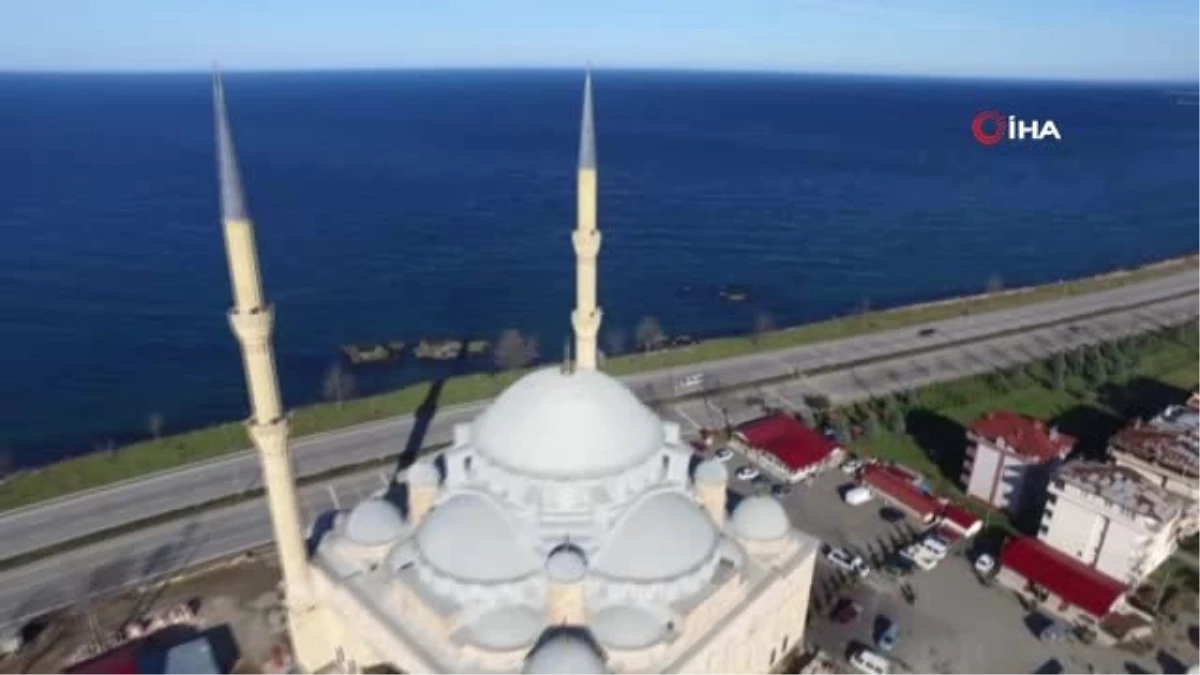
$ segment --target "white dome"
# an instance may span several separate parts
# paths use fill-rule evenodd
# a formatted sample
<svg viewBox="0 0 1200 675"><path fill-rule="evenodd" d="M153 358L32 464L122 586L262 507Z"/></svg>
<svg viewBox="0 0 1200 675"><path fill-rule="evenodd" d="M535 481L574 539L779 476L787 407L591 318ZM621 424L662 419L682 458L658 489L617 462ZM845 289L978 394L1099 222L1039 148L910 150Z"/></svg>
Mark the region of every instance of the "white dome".
<svg viewBox="0 0 1200 675"><path fill-rule="evenodd" d="M443 574L465 581L492 583L519 579L540 570L542 561L528 548L523 546L516 529L506 513L489 498L473 493L465 493L454 496L432 509L417 532L417 545L421 555L429 564Z"/></svg>
<svg viewBox="0 0 1200 675"><path fill-rule="evenodd" d="M735 532L739 538L760 541L771 541L785 537L790 528L790 522L782 505L775 498L765 495L755 495L744 498L735 508L732 515L732 521Z"/></svg>
<svg viewBox="0 0 1200 675"><path fill-rule="evenodd" d="M707 459L696 466L693 477L696 483L711 484L723 484L728 482L728 471L725 463L715 459Z"/></svg>
<svg viewBox="0 0 1200 675"><path fill-rule="evenodd" d="M676 578L696 568L711 557L718 541L718 534L706 512L697 504L680 493L661 493L648 498L634 507L618 524L597 555L594 567L598 573L616 579L644 582Z"/></svg>
<svg viewBox="0 0 1200 675"><path fill-rule="evenodd" d="M587 568L586 558L583 552L572 544L564 544L554 549L548 557L545 566L548 577L553 581L561 583L572 583L582 580L586 574Z"/></svg>
<svg viewBox="0 0 1200 675"><path fill-rule="evenodd" d="M641 649L662 641L668 633L667 623L664 618L642 608L633 606L614 606L602 610L588 617L588 625L593 634L600 643L620 649Z"/></svg>
<svg viewBox="0 0 1200 675"><path fill-rule="evenodd" d="M406 523L399 509L390 502L379 498L370 498L361 502L350 511L344 526L344 534L352 542L363 545L372 546L385 544L400 538L406 531Z"/></svg>
<svg viewBox="0 0 1200 675"><path fill-rule="evenodd" d="M466 637L469 642L490 650L501 651L514 649L534 642L547 626L542 612L523 606L510 606L493 610L484 614L466 627Z"/></svg>
<svg viewBox="0 0 1200 675"><path fill-rule="evenodd" d="M620 382L597 371L581 370L566 374L554 367L527 375L508 388L474 423L472 439L480 455L516 473L545 478L590 478L613 474L643 462L661 449L664 439L663 423Z"/></svg>
<svg viewBox="0 0 1200 675"><path fill-rule="evenodd" d="M435 486L439 484L441 480L441 476L439 471L433 463L429 461L416 461L407 469L407 481L410 485Z"/></svg>
<svg viewBox="0 0 1200 675"><path fill-rule="evenodd" d="M549 636L531 652L526 661L523 672L530 674L598 674L607 672L604 659L593 644L586 636L575 630L560 630Z"/></svg>

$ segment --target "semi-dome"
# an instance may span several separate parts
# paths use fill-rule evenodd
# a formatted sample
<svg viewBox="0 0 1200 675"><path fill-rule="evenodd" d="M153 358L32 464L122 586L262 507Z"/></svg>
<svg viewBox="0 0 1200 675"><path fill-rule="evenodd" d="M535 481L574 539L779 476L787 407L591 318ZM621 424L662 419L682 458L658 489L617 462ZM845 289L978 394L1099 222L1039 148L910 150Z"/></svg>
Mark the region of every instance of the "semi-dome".
<svg viewBox="0 0 1200 675"><path fill-rule="evenodd" d="M655 495L632 507L631 511L621 520L597 554L594 567L598 573L616 579L644 582L670 579L686 574L712 557L718 538L718 533L704 510L697 504L681 493L668 492Z"/></svg>
<svg viewBox="0 0 1200 675"><path fill-rule="evenodd" d="M588 617L589 628L598 641L605 645L621 649L641 649L662 641L667 635L669 631L667 622L663 616L643 608L629 605L619 605L606 608Z"/></svg>
<svg viewBox="0 0 1200 675"><path fill-rule="evenodd" d="M531 549L523 546L516 529L506 513L488 497L474 493L463 493L452 497L434 508L425 519L417 533L417 546L421 556L428 564L443 574L465 581L481 583L492 583L519 579L538 571L542 561L534 556Z"/></svg>
<svg viewBox="0 0 1200 675"><path fill-rule="evenodd" d="M527 658L523 672L529 674L599 674L607 672L604 659L590 639L581 631L573 629L559 629L541 641L534 649Z"/></svg>
<svg viewBox="0 0 1200 675"><path fill-rule="evenodd" d="M370 498L361 502L351 510L345 522L344 533L349 540L355 543L368 546L382 545L400 538L406 531L406 523L399 509L392 503L380 498Z"/></svg>
<svg viewBox="0 0 1200 675"><path fill-rule="evenodd" d="M567 584L577 582L583 579L587 571L587 563L585 554L577 547L572 544L564 544L555 548L547 558L545 567L547 574L551 581Z"/></svg>
<svg viewBox="0 0 1200 675"><path fill-rule="evenodd" d="M472 439L480 455L516 473L545 478L589 478L610 475L645 461L661 448L664 438L663 423L620 382L597 371L582 370L566 373L554 367L527 375L508 388L474 423Z"/></svg>
<svg viewBox="0 0 1200 675"><path fill-rule="evenodd" d="M485 613L466 627L466 640L486 649L501 651L514 649L534 642L546 627L544 613L526 606L510 606L498 608Z"/></svg>
<svg viewBox="0 0 1200 675"><path fill-rule="evenodd" d="M765 495L755 495L744 498L734 510L731 518L735 533L739 538L760 541L771 541L785 537L790 528L790 522L784 508L775 498Z"/></svg>
<svg viewBox="0 0 1200 675"><path fill-rule="evenodd" d="M431 461L416 461L407 469L407 481L410 485L431 486L435 486L439 484L441 480L441 476L437 467Z"/></svg>
<svg viewBox="0 0 1200 675"><path fill-rule="evenodd" d="M714 485L727 483L729 474L725 463L713 458L711 458L699 463L696 467L693 477L695 482L699 484L707 484Z"/></svg>

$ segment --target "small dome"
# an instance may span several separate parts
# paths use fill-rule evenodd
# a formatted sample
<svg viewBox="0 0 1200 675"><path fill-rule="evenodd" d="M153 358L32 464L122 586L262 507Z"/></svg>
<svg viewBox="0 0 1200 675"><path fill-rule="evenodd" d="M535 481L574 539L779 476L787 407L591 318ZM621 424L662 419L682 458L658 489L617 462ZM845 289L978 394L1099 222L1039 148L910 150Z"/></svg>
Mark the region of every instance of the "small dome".
<svg viewBox="0 0 1200 675"><path fill-rule="evenodd" d="M665 439L662 421L619 381L598 371L582 370L566 373L557 368L548 368L527 375L512 385L473 423L472 439L480 455L516 473L541 478L596 478L617 473L647 460L660 450Z"/></svg>
<svg viewBox="0 0 1200 675"><path fill-rule="evenodd" d="M724 484L728 482L729 473L725 464L719 460L710 458L698 464L694 472L693 478L696 483L711 484Z"/></svg>
<svg viewBox="0 0 1200 675"><path fill-rule="evenodd" d="M718 539L718 534L711 520L699 505L680 493L661 493L650 497L632 507L630 512L621 519L597 554L594 567L596 572L615 579L646 582L674 578L687 573L702 564L712 556Z"/></svg>
<svg viewBox="0 0 1200 675"><path fill-rule="evenodd" d="M484 614L466 627L466 639L470 642L486 649L501 651L509 650L533 643L545 629L546 623L542 612L523 606L510 606L493 610Z"/></svg>
<svg viewBox="0 0 1200 675"><path fill-rule="evenodd" d="M660 642L667 636L668 628L665 619L643 608L632 606L614 606L601 610L588 618L588 625L593 634L600 643L620 649L641 649Z"/></svg>
<svg viewBox="0 0 1200 675"><path fill-rule="evenodd" d="M351 510L345 521L344 528L345 536L352 542L363 545L372 546L385 544L400 538L405 534L407 528L403 516L398 508L390 502L380 498L370 498L361 502Z"/></svg>
<svg viewBox="0 0 1200 675"><path fill-rule="evenodd" d="M585 554L578 548L571 544L563 544L554 549L548 557L546 563L546 572L551 581L562 583L573 583L581 580L585 577L587 570L587 563Z"/></svg>
<svg viewBox="0 0 1200 675"><path fill-rule="evenodd" d="M506 512L489 498L475 493L465 493L454 496L432 509L417 532L417 545L422 557L434 568L444 574L465 581L491 583L515 580L537 572L541 567L541 562L529 547L523 546L517 531Z"/></svg>
<svg viewBox="0 0 1200 675"><path fill-rule="evenodd" d="M581 632L573 630L558 630L538 644L527 658L523 672L529 674L599 674L607 672L603 656L598 651L594 644Z"/></svg>
<svg viewBox="0 0 1200 675"><path fill-rule="evenodd" d="M790 521L782 505L775 498L765 495L755 495L744 498L733 511L732 518L733 527L738 537L749 540L766 541L776 540L786 536L790 528Z"/></svg>
<svg viewBox="0 0 1200 675"><path fill-rule="evenodd" d="M441 473L431 461L416 461L407 469L407 481L410 485L433 486L440 484L441 480Z"/></svg>

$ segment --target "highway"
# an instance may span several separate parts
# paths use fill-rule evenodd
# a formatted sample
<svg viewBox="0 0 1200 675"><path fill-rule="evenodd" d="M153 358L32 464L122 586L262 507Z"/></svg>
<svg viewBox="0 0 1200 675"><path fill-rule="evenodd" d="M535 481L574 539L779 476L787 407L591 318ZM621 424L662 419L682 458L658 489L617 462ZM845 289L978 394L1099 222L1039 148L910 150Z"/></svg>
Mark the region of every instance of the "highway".
<svg viewBox="0 0 1200 675"><path fill-rule="evenodd" d="M94 594L101 594L136 584L141 581L270 543L271 530L263 499L258 498L237 505L209 510L166 524L142 529L0 573L0 624L22 621ZM915 357L904 357L823 374L763 388L766 394L777 397L785 405L807 393L821 393L842 401L881 393L893 387L907 388L1039 358L1058 350L1094 343L1195 318L1197 311L1194 296L1154 303L1138 309L1076 322L1074 330L1064 326L1036 329L1025 334L1004 336L966 345L953 346ZM380 470L368 470L331 480L345 507L380 487L388 477ZM310 522L332 505L332 498L324 485L311 485L300 490L304 518ZM666 413L692 428L705 423L710 410L702 400L672 405Z"/></svg>
<svg viewBox="0 0 1200 675"><path fill-rule="evenodd" d="M1195 272L1186 272L1090 294L1063 298L1001 311L957 317L936 322L803 346L623 377L623 381L645 398L669 397L682 374L701 371L724 388L906 353L1072 319L1091 314L1147 304L1157 300L1198 291ZM134 479L0 514L0 538L6 545L0 560L6 559L161 514L211 502L261 487L260 468L255 454L248 449L219 459ZM428 425L414 424L413 416L394 418L297 439L291 443L297 477L323 474L337 468L395 456L409 445L414 426L428 426L419 446L449 442L454 424L475 418L488 402L439 408Z"/></svg>

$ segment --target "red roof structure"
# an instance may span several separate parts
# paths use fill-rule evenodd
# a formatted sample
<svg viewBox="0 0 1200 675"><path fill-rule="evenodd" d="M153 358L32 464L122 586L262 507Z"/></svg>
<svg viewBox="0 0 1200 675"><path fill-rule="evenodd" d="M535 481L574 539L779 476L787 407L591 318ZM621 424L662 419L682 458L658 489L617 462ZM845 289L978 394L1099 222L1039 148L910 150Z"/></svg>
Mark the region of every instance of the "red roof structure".
<svg viewBox="0 0 1200 675"><path fill-rule="evenodd" d="M993 443L1003 440L1004 444L1015 452L1028 458L1043 461L1063 457L1070 452L1076 443L1076 439L1053 428L1047 428L1044 422L1004 410L998 410L989 412L973 421L968 428L970 432Z"/></svg>
<svg viewBox="0 0 1200 675"><path fill-rule="evenodd" d="M929 520L942 509L942 504L937 498L918 487L913 475L899 468L878 464L868 464L860 473L860 481L919 515L923 520Z"/></svg>
<svg viewBox="0 0 1200 675"><path fill-rule="evenodd" d="M772 454L778 459L792 472L800 471L824 461L839 447L835 444L789 415L778 413L742 424L737 429L749 445Z"/></svg>
<svg viewBox="0 0 1200 675"><path fill-rule="evenodd" d="M957 532L960 536L971 537L978 533L982 526L982 521L973 514L965 509L954 504L947 504L941 514L944 526Z"/></svg>
<svg viewBox="0 0 1200 675"><path fill-rule="evenodd" d="M1067 603L1083 610L1099 619L1108 614L1127 589L1125 585L1076 559L1034 538L1028 537L1017 537L1007 542L1000 555L1000 565L1020 575L1030 582L1044 588Z"/></svg>
<svg viewBox="0 0 1200 675"><path fill-rule="evenodd" d="M68 674L95 675L137 675L143 672L140 655L143 642L135 641L120 646L110 651L68 667L63 671Z"/></svg>

